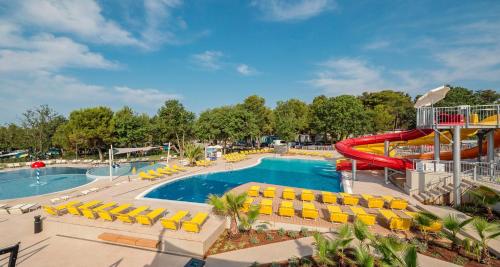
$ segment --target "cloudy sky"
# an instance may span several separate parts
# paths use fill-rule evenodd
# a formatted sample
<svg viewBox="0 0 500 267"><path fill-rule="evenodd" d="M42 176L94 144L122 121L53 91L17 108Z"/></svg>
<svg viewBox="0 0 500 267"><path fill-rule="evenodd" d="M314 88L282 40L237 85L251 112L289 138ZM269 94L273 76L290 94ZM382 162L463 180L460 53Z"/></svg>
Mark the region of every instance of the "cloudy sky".
<svg viewBox="0 0 500 267"><path fill-rule="evenodd" d="M235 0L106 0L0 0L0 123L17 122L25 109L46 103L61 113L66 114L73 109L99 105L108 105L115 109L127 104L137 111L153 114L166 99L179 99L190 109L197 112L213 106L236 103L252 93L264 96L272 107L276 101L294 97L309 101L316 95L358 94L363 91L390 89L402 90L414 95L443 84L461 85L474 89L500 89L500 1L426 1L256 0L239 1Z"/></svg>

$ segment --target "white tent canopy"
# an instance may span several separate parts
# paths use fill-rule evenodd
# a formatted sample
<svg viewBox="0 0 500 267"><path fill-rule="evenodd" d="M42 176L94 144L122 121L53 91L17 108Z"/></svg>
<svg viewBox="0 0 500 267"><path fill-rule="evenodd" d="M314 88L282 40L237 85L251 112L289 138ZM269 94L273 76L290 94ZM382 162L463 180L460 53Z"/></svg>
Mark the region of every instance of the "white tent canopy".
<svg viewBox="0 0 500 267"><path fill-rule="evenodd" d="M445 98L446 95L450 89L449 87L443 85L437 88L431 90L426 93L417 100L414 106L416 108L424 107L433 105L439 101Z"/></svg>
<svg viewBox="0 0 500 267"><path fill-rule="evenodd" d="M146 152L160 147L146 146L148 147L132 148L115 148L113 149L114 153L113 154L115 155L128 153L139 152Z"/></svg>

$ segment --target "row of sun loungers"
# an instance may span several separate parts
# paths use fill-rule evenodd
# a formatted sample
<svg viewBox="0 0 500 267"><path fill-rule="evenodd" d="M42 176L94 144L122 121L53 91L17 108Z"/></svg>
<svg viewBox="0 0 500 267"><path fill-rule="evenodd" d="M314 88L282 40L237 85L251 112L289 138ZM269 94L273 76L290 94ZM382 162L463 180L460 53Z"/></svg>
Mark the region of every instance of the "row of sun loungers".
<svg viewBox="0 0 500 267"><path fill-rule="evenodd" d="M200 166L207 167L215 163L209 160L199 160L195 162L196 166Z"/></svg>
<svg viewBox="0 0 500 267"><path fill-rule="evenodd" d="M244 160L247 158L246 154L236 153L231 153L223 155L223 158L228 162L236 162Z"/></svg>
<svg viewBox="0 0 500 267"><path fill-rule="evenodd" d="M382 208L384 205L391 209L397 209L402 210L407 208L408 203L405 199L397 198L390 196L375 196L368 194L362 194L360 195L344 193L345 192L335 193L324 191L322 191L320 197L315 195L312 190L303 189L298 197L303 201L312 201L321 198L321 201L326 204L336 204L339 199L340 204L346 205L357 206L362 200L367 208ZM294 200L297 196L293 188L284 188L282 192L281 197L286 200ZM274 198L277 196L275 187L270 186L263 189L262 196L266 198ZM256 197L260 196L260 186L251 186L247 193L248 197Z"/></svg>
<svg viewBox="0 0 500 267"><path fill-rule="evenodd" d="M371 226L377 223L377 217L384 221L389 229L405 231L409 230L415 217L419 213L403 210L395 210L380 208L365 208L357 206L347 205L342 206L327 204L328 217L326 219L335 223L347 223L350 217L361 221L367 225ZM268 198L263 198L258 204L254 204L254 198L248 197L245 202L242 209L243 212L247 212L252 205L256 205L260 214L269 215L273 215L273 200ZM320 212L312 202L303 201L302 207L299 211L302 218L317 220L320 216ZM294 217L296 214L296 209L293 202L288 200L284 200L280 202L277 215L287 217ZM429 232L435 232L441 230L441 223L437 222L424 229Z"/></svg>
<svg viewBox="0 0 500 267"><path fill-rule="evenodd" d="M301 150L299 149L291 149L287 152L290 154L298 155L313 156L329 158L333 158L333 154L332 152L322 151Z"/></svg>
<svg viewBox="0 0 500 267"><path fill-rule="evenodd" d="M187 171L187 169L186 168L175 165L171 167L167 166L162 168L158 168L155 170L149 170L146 172L143 171L139 172L139 177L144 180L152 180L159 179L164 176L167 175L171 175L180 172Z"/></svg>
<svg viewBox="0 0 500 267"><path fill-rule="evenodd" d="M53 216L60 216L66 214L71 214L75 216L82 216L93 220L100 219L111 222L117 220L122 222L131 224L136 223L143 225L152 226L159 220L165 229L176 230L182 229L188 232L200 232L202 226L208 218L208 214L204 212L199 212L189 219L189 212L184 210L179 211L169 217L164 217L166 213L166 208L158 208L150 210L149 206L145 206L133 207L133 205L128 203L119 205L115 202L102 203L99 199L84 203L76 200L57 206L42 206L45 212Z"/></svg>
<svg viewBox="0 0 500 267"><path fill-rule="evenodd" d="M5 214L22 214L33 211L41 207L40 206L40 205L36 203L21 203L13 206L9 206L6 204L0 204L0 215Z"/></svg>

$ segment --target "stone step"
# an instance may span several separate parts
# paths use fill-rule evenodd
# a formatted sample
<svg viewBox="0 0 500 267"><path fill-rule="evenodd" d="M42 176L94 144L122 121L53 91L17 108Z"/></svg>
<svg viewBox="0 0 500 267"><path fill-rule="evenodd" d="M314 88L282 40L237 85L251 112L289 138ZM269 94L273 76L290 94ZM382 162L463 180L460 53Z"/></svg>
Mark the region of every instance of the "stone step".
<svg viewBox="0 0 500 267"><path fill-rule="evenodd" d="M417 194L417 195L412 196L418 201L422 203L426 200L424 198L419 195L421 194Z"/></svg>

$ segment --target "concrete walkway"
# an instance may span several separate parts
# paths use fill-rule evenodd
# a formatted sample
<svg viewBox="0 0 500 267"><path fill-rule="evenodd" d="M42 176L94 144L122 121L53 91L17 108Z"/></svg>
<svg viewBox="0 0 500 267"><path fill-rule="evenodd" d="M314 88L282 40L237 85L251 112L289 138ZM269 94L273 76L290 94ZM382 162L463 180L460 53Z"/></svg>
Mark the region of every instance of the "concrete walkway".
<svg viewBox="0 0 500 267"><path fill-rule="evenodd" d="M314 252L313 247L314 237L306 237L295 240L292 240L239 250L218 254L207 257L206 262L206 267L246 267L250 265L254 262L262 263L267 263L284 261L293 257L301 257L313 255ZM418 261L420 266L428 266L453 267L460 266L420 254L418 254ZM325 234L325 236L332 238L334 234Z"/></svg>

